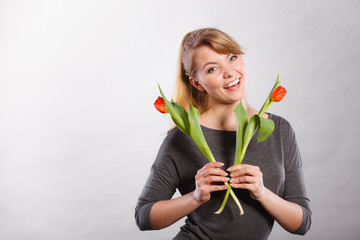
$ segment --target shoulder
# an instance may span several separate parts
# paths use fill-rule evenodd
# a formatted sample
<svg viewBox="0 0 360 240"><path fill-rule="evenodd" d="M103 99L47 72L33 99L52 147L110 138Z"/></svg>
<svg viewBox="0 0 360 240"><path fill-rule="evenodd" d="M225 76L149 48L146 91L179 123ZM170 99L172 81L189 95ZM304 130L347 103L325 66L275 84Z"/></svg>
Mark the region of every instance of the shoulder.
<svg viewBox="0 0 360 240"><path fill-rule="evenodd" d="M152 172L162 179L170 179L175 177L173 176L178 176L178 169L177 165L179 153L178 147L181 146L181 142L185 139L186 135L180 130L176 127L167 132L166 136L161 144L154 162L151 168ZM168 181L170 180L165 180Z"/></svg>
<svg viewBox="0 0 360 240"><path fill-rule="evenodd" d="M289 127L290 125L289 121L283 117L272 113L268 114L271 116L269 118L273 120L275 124L283 125Z"/></svg>
<svg viewBox="0 0 360 240"><path fill-rule="evenodd" d="M275 124L275 131L278 136L285 155L287 163L287 166L293 166L298 167L302 165L301 162L301 158L299 149L296 138L295 132L293 128L289 122L285 118L272 114L271 117L273 120Z"/></svg>
<svg viewBox="0 0 360 240"><path fill-rule="evenodd" d="M275 131L276 131L282 135L293 135L295 134L292 126L288 120L281 116L274 114L270 113L270 119L274 121L275 127Z"/></svg>
<svg viewBox="0 0 360 240"><path fill-rule="evenodd" d="M167 152L169 152L173 151L178 148L182 146L180 145L185 145L190 144L192 143L191 138L190 138L178 128L176 127L175 127L168 131L168 132L161 146L161 150L163 150Z"/></svg>
<svg viewBox="0 0 360 240"><path fill-rule="evenodd" d="M190 137L189 137L178 128L174 127L173 129L169 130L161 145L156 158L155 165L156 163L160 164L162 162L169 162L167 161L177 162L178 158L180 158L185 155L190 151L190 153L194 149L196 149L196 145L195 145Z"/></svg>
<svg viewBox="0 0 360 240"><path fill-rule="evenodd" d="M183 179L189 176L193 177L195 172L201 167L200 164L201 162L197 159L202 159L200 150L198 150L195 144L190 137L189 137L179 129L175 127L168 132L163 142L160 147L155 160L152 166L152 171L157 173L160 176L171 179L171 178L176 179L177 183L175 185L183 181Z"/></svg>
<svg viewBox="0 0 360 240"><path fill-rule="evenodd" d="M281 141L282 146L284 147L286 151L290 151L293 147L297 145L295 132L292 126L288 120L283 117L274 114L270 114L270 119L272 119L273 120L275 125L275 129L273 134L278 137L277 139Z"/></svg>
<svg viewBox="0 0 360 240"><path fill-rule="evenodd" d="M168 132L166 137L161 145L156 158L155 164L169 163L170 162L178 167L183 167L186 165L196 162L200 162L199 164L203 163L204 158L206 163L206 159L190 137L181 131L179 128L175 127Z"/></svg>

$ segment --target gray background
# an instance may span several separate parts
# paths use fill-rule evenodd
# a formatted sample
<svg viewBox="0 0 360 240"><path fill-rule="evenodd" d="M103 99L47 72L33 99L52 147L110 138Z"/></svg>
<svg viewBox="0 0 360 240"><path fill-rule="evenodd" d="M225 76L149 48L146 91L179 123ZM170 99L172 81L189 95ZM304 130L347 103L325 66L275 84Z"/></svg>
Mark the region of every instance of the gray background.
<svg viewBox="0 0 360 240"><path fill-rule="evenodd" d="M260 108L278 73L288 93L283 102L271 106L270 111L288 119L294 127L302 153L305 172L313 213L313 226L305 237L293 236L276 225L270 239L360 239L359 148L359 102L358 98L360 74L360 0L336 1L234 1L91 1L30 1L2 0L0 7L0 240L53 240L74 239L78 240L143 239L169 239L176 234L183 220L165 230L140 233L135 224L134 208L158 149L170 124L170 118L155 111L152 104L158 95L157 82L170 97L172 90L179 44L184 34L199 27L218 27L236 38L246 50L245 61L248 72L248 100L253 107Z"/></svg>

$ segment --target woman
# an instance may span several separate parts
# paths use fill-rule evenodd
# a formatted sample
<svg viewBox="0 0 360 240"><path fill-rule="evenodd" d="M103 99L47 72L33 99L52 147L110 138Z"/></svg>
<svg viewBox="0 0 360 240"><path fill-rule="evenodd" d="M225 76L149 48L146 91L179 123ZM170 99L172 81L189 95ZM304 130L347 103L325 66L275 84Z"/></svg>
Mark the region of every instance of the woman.
<svg viewBox="0 0 360 240"><path fill-rule="evenodd" d="M184 134L177 128L170 130L160 149L137 205L135 214L137 223L141 230L158 229L165 228L187 215L186 223L174 239L267 239L270 233L275 219L287 231L297 234L304 234L309 230L311 223L311 214L303 177L301 157L296 142L295 135L289 123L284 119L273 114L266 113L264 117L272 119L275 124L275 131L265 142L255 143L253 138L248 147L243 164L233 166L235 150L236 132L236 118L234 112L235 107L241 100L249 119L259 111L248 105L245 97L247 76L245 66L241 57L244 53L238 43L222 31L211 28L205 28L188 33L183 39L180 50L178 81L176 85L177 94L175 100L188 109L189 99L201 112L200 121L204 135L217 161L210 164L189 137ZM221 205L227 186L222 183L231 180L231 184L243 207L245 214L240 217L237 205L230 198L223 212L219 215L213 214ZM177 188L181 194L179 198L171 199Z"/></svg>

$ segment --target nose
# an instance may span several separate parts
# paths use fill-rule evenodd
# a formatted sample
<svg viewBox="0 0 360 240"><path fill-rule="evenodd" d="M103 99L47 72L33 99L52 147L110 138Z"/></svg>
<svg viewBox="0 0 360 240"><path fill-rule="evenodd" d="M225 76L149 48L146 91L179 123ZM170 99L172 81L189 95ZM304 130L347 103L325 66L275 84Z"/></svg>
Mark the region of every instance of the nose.
<svg viewBox="0 0 360 240"><path fill-rule="evenodd" d="M224 67L224 78L234 77L233 76L235 75L235 71L234 69L230 67L226 67L225 69Z"/></svg>

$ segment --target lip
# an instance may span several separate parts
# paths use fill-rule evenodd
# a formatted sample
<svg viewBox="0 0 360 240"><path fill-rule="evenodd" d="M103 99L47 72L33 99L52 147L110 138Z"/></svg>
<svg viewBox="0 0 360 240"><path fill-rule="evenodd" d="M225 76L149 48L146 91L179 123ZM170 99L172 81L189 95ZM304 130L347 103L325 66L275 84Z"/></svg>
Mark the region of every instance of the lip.
<svg viewBox="0 0 360 240"><path fill-rule="evenodd" d="M239 88L241 84L241 79L242 81L241 74L240 76L236 78L231 81L228 82L224 87L225 90L235 90ZM236 81L237 81L239 82L234 85L229 87L225 87L235 82Z"/></svg>

